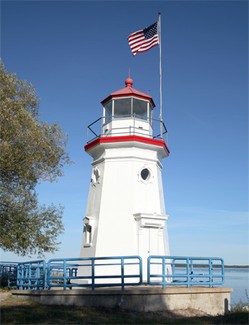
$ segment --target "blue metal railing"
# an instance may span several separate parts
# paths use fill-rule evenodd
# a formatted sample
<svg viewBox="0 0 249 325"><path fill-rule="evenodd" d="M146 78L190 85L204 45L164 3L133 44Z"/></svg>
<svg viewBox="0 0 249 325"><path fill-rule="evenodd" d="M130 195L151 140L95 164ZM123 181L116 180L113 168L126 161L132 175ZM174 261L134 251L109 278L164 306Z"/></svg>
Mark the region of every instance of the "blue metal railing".
<svg viewBox="0 0 249 325"><path fill-rule="evenodd" d="M17 285L18 289L29 290L34 290L45 289L46 287L46 262L43 260L38 260L36 261L31 261L23 263L18 263L17 268Z"/></svg>
<svg viewBox="0 0 249 325"><path fill-rule="evenodd" d="M17 272L17 268L18 262L6 262L2 261L1 263L0 261L0 270L1 286L16 287Z"/></svg>
<svg viewBox="0 0 249 325"><path fill-rule="evenodd" d="M102 287L121 286L123 289L125 286L138 285L142 285L142 259L138 256L119 256L115 257L103 257L60 259L52 259L47 262L47 284L48 288L55 287L62 287L63 289L75 287L91 287L93 290L98 287Z"/></svg>
<svg viewBox="0 0 249 325"><path fill-rule="evenodd" d="M139 256L126 256L106 257L51 259L47 263L43 260L34 261L22 263L18 263L16 267L16 278L10 287L15 285L18 289L27 290L49 289L53 287L59 287L65 289L76 287L84 287L94 289L100 287L108 287L119 286L123 289L127 286L138 286L143 284L144 282L152 286L161 286L164 288L168 286L207 286L209 287L220 286L224 284L224 264L223 259L219 258L185 257L179 256L162 256L154 255L147 258L147 280L142 278L142 258ZM0 262L0 267L3 267L3 263Z"/></svg>
<svg viewBox="0 0 249 325"><path fill-rule="evenodd" d="M223 259L219 258L186 257L176 256L158 256L149 256L147 262L147 281L149 285L160 285L164 288L168 286L188 286L186 287L195 286L207 286L209 287L220 286L224 284L224 263Z"/></svg>

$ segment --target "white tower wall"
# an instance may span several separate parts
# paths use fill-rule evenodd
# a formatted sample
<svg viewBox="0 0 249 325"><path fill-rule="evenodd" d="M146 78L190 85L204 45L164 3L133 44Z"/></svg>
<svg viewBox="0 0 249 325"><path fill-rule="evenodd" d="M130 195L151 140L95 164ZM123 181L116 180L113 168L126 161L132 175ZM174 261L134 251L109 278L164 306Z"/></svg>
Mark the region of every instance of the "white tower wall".
<svg viewBox="0 0 249 325"><path fill-rule="evenodd" d="M167 242L166 224L167 218L165 213L163 189L162 184L162 169L161 160L165 154L164 148L151 144L146 144L135 141L130 142L119 142L99 144L88 151L93 156L92 171L92 177L90 186L87 210L84 224L92 227L89 235L85 229L80 256L85 257L121 256L138 255L142 257L143 261L143 279L147 278L146 260L149 255L162 255L169 254L169 248ZM144 180L141 176L141 171L146 168L150 172L148 179Z"/></svg>

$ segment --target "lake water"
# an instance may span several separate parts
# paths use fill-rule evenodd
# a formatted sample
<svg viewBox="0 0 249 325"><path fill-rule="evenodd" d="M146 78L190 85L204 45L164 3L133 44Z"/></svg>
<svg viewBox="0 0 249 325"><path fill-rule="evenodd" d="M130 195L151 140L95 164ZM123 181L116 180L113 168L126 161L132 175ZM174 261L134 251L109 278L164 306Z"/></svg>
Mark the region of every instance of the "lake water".
<svg viewBox="0 0 249 325"><path fill-rule="evenodd" d="M240 302L247 304L249 304L249 269L247 268L225 268L225 278L224 287L231 288L234 290L231 294L231 305L234 305Z"/></svg>

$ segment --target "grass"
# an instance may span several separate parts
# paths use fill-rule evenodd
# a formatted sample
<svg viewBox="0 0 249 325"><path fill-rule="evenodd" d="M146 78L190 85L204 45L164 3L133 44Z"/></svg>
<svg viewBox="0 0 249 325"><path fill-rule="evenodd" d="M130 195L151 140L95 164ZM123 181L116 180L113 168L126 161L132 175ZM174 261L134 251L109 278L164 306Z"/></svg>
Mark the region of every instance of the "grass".
<svg viewBox="0 0 249 325"><path fill-rule="evenodd" d="M1 291L2 296L5 296L1 303L1 324L249 324L249 313L241 308L237 308L229 314L224 316L219 316L213 317L209 316L195 317L189 317L177 316L171 313L148 313L136 312L136 313L118 309L113 310L101 308L90 308L71 306L46 306L24 299L17 298L11 295L11 292L6 292L4 293Z"/></svg>

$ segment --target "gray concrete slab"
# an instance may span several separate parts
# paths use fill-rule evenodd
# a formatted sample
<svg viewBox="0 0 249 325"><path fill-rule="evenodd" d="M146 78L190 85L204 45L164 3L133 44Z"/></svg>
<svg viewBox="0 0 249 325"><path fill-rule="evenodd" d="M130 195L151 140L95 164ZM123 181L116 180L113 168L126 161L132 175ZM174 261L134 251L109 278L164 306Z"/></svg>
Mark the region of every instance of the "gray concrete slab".
<svg viewBox="0 0 249 325"><path fill-rule="evenodd" d="M186 310L194 310L211 315L222 315L227 313L230 309L230 295L233 289L227 288L191 287L190 288L182 287L168 287L164 289L160 287L155 287L143 286L141 287L127 287L123 290L119 288L99 288L94 290L88 289L56 290L17 290L13 292L13 295L30 299L46 305L70 305L90 307L120 308L132 311L143 311L147 312L166 311L174 312Z"/></svg>

